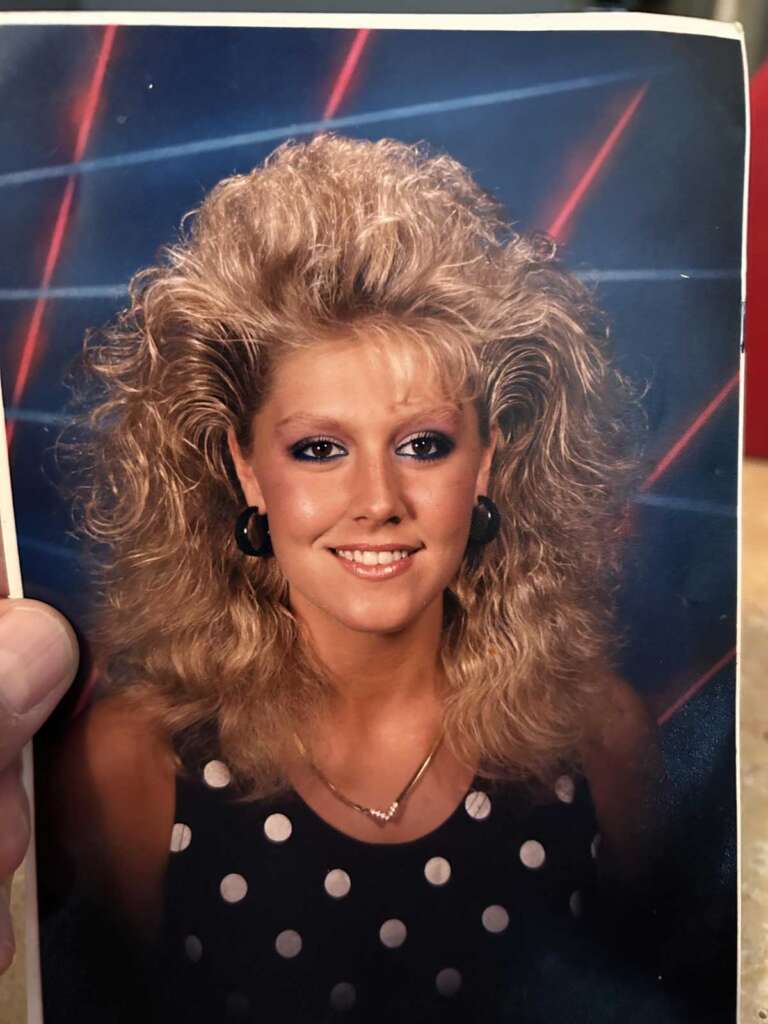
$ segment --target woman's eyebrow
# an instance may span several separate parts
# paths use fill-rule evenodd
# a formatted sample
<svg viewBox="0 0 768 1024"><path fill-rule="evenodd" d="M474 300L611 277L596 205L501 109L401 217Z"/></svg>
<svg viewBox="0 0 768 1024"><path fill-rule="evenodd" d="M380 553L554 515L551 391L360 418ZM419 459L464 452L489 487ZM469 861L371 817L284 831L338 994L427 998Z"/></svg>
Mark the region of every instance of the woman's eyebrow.
<svg viewBox="0 0 768 1024"><path fill-rule="evenodd" d="M300 426L309 429L331 431L339 431L344 429L342 422L335 418L321 415L315 415L307 413L296 413L283 418L276 425L276 429L281 430L289 427Z"/></svg>
<svg viewBox="0 0 768 1024"><path fill-rule="evenodd" d="M347 430L351 427L337 418L320 414L302 413L296 413L287 416L278 421L276 425L276 430L284 430L295 427L323 431L342 431ZM455 426L460 416L460 410L458 406L449 404L444 404L436 406L425 408L406 415L401 419L397 421L397 430L402 429L414 423L420 423L426 420L441 420Z"/></svg>
<svg viewBox="0 0 768 1024"><path fill-rule="evenodd" d="M420 423L426 420L438 421L442 421L455 427L457 425L461 415L461 410L457 405L449 404L442 404L437 406L421 409L409 415L400 421L398 425L401 428L406 427L410 424L415 423Z"/></svg>

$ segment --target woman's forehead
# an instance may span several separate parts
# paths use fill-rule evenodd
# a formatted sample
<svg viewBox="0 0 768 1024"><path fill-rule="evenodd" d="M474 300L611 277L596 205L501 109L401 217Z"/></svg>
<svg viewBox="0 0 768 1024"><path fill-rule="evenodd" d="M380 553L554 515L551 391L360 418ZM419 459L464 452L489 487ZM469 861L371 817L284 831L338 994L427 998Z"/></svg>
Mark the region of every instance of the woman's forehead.
<svg viewBox="0 0 768 1024"><path fill-rule="evenodd" d="M393 334L390 338L366 337L341 338L316 342L292 351L281 359L275 368L267 401L274 407L302 404L309 408L332 399L343 405L344 400L383 399L394 409L453 406L457 410L462 403L458 389L450 383L445 367L418 343Z"/></svg>

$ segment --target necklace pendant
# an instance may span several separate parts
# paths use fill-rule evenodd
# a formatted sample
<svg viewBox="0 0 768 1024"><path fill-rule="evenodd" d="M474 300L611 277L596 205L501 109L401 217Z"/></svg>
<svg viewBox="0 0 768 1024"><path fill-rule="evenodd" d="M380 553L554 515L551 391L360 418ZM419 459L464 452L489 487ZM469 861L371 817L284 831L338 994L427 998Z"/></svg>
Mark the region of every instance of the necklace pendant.
<svg viewBox="0 0 768 1024"><path fill-rule="evenodd" d="M394 801L386 811L373 808L366 809L368 814L376 820L386 823L392 819L396 813L399 807L399 801Z"/></svg>
<svg viewBox="0 0 768 1024"><path fill-rule="evenodd" d="M371 818L384 824L392 820L398 812L400 806L427 770L442 741L443 736L441 732L431 750L407 785L390 805L387 810L366 807L347 798L331 783L314 763L297 733L293 735L299 750L318 779L342 802L349 807Z"/></svg>

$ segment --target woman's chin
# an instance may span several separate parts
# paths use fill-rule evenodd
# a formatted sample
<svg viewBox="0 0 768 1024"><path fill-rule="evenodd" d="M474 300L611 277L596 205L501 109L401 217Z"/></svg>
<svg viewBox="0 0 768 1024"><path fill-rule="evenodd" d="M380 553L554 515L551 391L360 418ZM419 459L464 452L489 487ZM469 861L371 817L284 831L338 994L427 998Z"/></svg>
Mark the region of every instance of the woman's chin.
<svg viewBox="0 0 768 1024"><path fill-rule="evenodd" d="M342 628L356 634L367 634L372 637L398 634L413 628L432 615L442 623L442 590L435 594L425 595L420 600L418 595L409 594L405 595L356 595L351 599L330 602L326 593L318 600L293 590L290 597L290 604L295 614L310 626L314 625L325 630Z"/></svg>
<svg viewBox="0 0 768 1024"><path fill-rule="evenodd" d="M389 603L380 601L366 601L357 606L349 606L336 614L337 621L347 628L357 633L376 635L390 635L400 633L414 626L424 613L424 608L415 607L409 602L400 603L396 602Z"/></svg>
<svg viewBox="0 0 768 1024"><path fill-rule="evenodd" d="M391 615L379 615L366 615L346 617L341 620L343 625L352 631L362 634L369 634L373 636L398 634L413 624L413 616Z"/></svg>

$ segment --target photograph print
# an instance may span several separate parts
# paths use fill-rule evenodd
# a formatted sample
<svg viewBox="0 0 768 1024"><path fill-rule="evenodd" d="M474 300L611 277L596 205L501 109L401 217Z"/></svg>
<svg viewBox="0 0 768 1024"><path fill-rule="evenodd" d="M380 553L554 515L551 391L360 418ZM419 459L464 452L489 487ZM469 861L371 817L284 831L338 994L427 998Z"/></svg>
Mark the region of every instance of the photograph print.
<svg viewBox="0 0 768 1024"><path fill-rule="evenodd" d="M42 1010L46 1023L124 1021L654 1022L731 1022L736 1006L735 645L745 126L743 50L738 30L701 21L618 15L535 19L293 18L113 23L96 15L34 23L0 18L3 63L0 171L2 381L24 592L63 611L78 632L83 666L75 686L35 741L36 887Z"/></svg>

